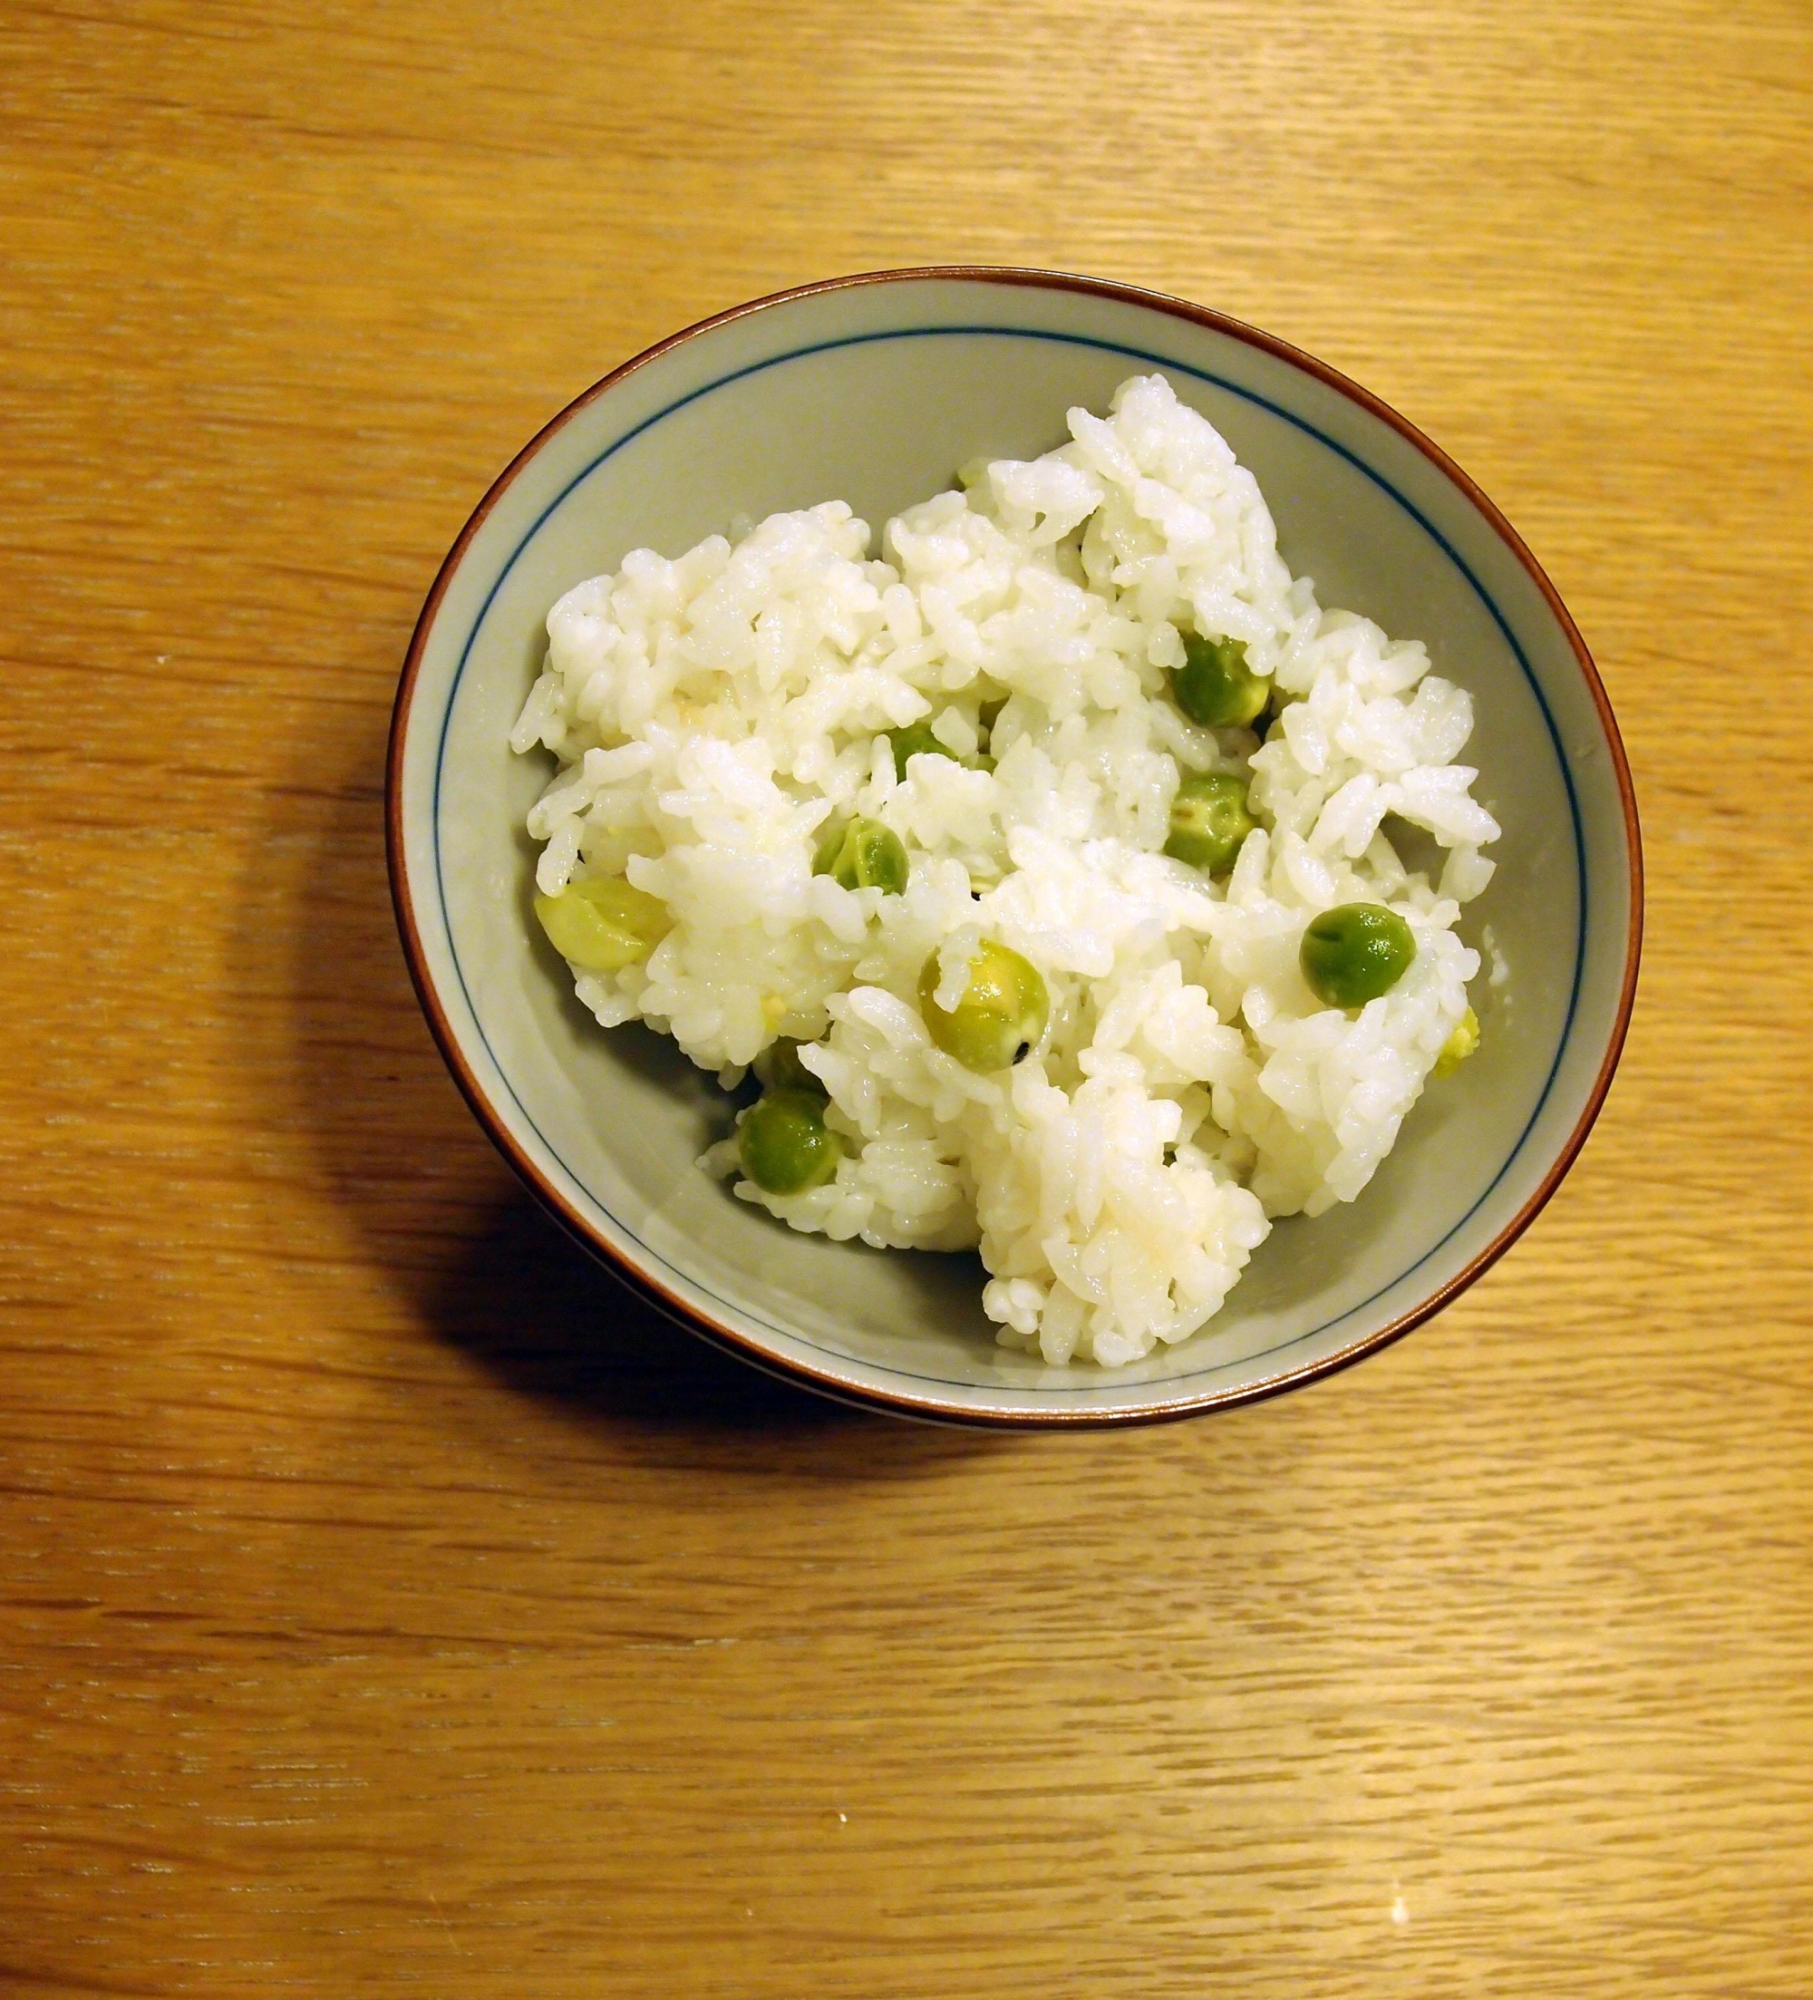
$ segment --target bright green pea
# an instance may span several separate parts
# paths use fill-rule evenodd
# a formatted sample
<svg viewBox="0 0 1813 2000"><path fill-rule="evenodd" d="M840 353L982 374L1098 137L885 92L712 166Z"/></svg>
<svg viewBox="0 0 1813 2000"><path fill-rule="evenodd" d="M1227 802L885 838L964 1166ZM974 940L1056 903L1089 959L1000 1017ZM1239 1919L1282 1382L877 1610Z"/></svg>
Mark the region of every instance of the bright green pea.
<svg viewBox="0 0 1813 2000"><path fill-rule="evenodd" d="M933 1043L968 1069L984 1075L1019 1063L1042 1038L1049 1018L1049 997L1043 977L1023 956L993 941L984 943L970 963L967 987L953 1010L942 1009L933 998L941 981L939 953L932 952L917 982L922 1014Z"/></svg>
<svg viewBox="0 0 1813 2000"><path fill-rule="evenodd" d="M535 895L534 909L549 939L568 962L588 971L617 971L645 957L672 926L672 916L663 900L637 889L620 877L586 877L573 880L557 896Z"/></svg>
<svg viewBox="0 0 1813 2000"><path fill-rule="evenodd" d="M1337 906L1313 918L1303 933L1299 956L1303 977L1316 997L1328 1006L1354 1010L1392 989L1412 962L1417 949L1410 928L1402 918L1383 906L1356 903Z"/></svg>
<svg viewBox="0 0 1813 2000"><path fill-rule="evenodd" d="M1185 665L1172 671L1170 684L1178 706L1193 722L1213 728L1250 725L1263 712L1272 689L1269 677L1258 675L1248 668L1246 643L1226 637L1207 639L1189 633L1182 635L1186 656Z"/></svg>
<svg viewBox="0 0 1813 2000"><path fill-rule="evenodd" d="M909 870L906 849L896 834L880 822L859 817L821 841L814 863L814 873L828 875L848 890L873 886L889 894L899 894L905 890Z"/></svg>
<svg viewBox="0 0 1813 2000"><path fill-rule="evenodd" d="M772 1091L793 1091L824 1098L827 1093L823 1081L803 1064L799 1055L800 1043L783 1037L772 1044L761 1061L762 1071L768 1088Z"/></svg>
<svg viewBox="0 0 1813 2000"><path fill-rule="evenodd" d="M743 1116L738 1129L738 1150L744 1173L756 1186L772 1194L789 1195L822 1185L834 1177L842 1151L841 1140L825 1126L822 1101L798 1090L778 1089L767 1094Z"/></svg>
<svg viewBox="0 0 1813 2000"><path fill-rule="evenodd" d="M1231 870L1241 844L1257 825L1249 810L1247 784L1232 773L1186 774L1171 808L1169 835L1162 851L1167 855L1218 878Z"/></svg>
<svg viewBox="0 0 1813 2000"><path fill-rule="evenodd" d="M893 756L896 778L904 781L909 759L917 754L934 755L955 761L953 752L934 736L928 722L922 721L886 732Z"/></svg>

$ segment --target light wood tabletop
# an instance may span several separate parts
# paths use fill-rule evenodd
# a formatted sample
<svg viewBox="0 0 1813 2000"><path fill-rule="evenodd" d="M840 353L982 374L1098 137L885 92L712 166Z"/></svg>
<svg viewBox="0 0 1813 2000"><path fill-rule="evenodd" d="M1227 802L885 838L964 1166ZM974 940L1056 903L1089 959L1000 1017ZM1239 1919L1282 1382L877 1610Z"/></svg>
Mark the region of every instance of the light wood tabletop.
<svg viewBox="0 0 1813 2000"><path fill-rule="evenodd" d="M313 0L13 0L0 11L0 647L4 1235L0 1239L0 1989L10 1995L861 1996L1794 1996L1813 1993L1813 1396L1809 1320L1813 384L1813 17L1801 0L1486 1L1006 0L997 7ZM1270 1403L1159 1429L1048 1438L952 1433L854 1414L768 1382L647 1314L540 1219L448 1082L406 980L385 885L381 790L387 714L412 623L442 555L497 470L565 402L640 347L708 313L790 282L934 260L1047 265L1153 286L1247 319L1341 367L1424 427L1500 503L1557 584L1599 660L1637 776L1651 889L1644 977L1623 1069L1581 1161L1523 1241L1452 1309L1365 1365Z"/></svg>

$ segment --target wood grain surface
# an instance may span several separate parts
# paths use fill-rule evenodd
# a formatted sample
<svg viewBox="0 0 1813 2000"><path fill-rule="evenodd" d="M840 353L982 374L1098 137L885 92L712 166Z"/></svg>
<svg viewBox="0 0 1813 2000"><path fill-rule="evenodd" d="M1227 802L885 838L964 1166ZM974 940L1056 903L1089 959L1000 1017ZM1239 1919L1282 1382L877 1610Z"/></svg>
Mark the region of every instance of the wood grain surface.
<svg viewBox="0 0 1813 2000"><path fill-rule="evenodd" d="M1809 789L1813 688L1813 18L1803 1L1027 0L858 10L823 0L435 0L7 0L0 7L0 1022L0 1490L0 1989L10 1995L853 1996L1783 1996L1813 1994L1813 1372L1809 1367ZM643 344L745 296L842 271L958 258L1075 268L1174 291L1267 327L1359 377L1449 448L1533 543L1597 652L1636 768L1652 884L1645 976L1624 1068L1584 1158L1524 1242L1447 1314L1363 1367L1273 1403L1163 1430L1050 1439L960 1435L863 1418L768 1384L649 1317L538 1219L447 1082L405 980L384 885L380 787L387 712L410 626L442 553L500 465L560 405Z"/></svg>

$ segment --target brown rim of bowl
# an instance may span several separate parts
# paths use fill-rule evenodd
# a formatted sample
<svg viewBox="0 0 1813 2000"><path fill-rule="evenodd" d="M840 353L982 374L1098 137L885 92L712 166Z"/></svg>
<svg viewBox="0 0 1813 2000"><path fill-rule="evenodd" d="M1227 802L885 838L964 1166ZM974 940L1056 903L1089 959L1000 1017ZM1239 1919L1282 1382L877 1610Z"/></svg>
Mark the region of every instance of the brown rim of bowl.
<svg viewBox="0 0 1813 2000"><path fill-rule="evenodd" d="M1628 762L1608 698L1587 647L1560 596L1522 538L1487 495L1444 451L1390 405L1331 366L1279 338L1209 308L1124 283L1030 268L953 265L886 270L824 280L772 293L703 319L637 354L586 390L540 429L489 487L443 560L412 633L393 710L386 770L386 840L391 893L410 976L442 1058L481 1126L532 1194L577 1243L668 1319L769 1374L857 1408L967 1427L1079 1430L1171 1421L1265 1399L1336 1372L1391 1344L1444 1308L1497 1261L1543 1208L1575 1160L1604 1103L1626 1039L1637 986L1643 923L1644 884L1638 815ZM960 1409L908 1393L857 1385L772 1354L670 1292L591 1229L519 1146L479 1088L428 976L410 894L402 830L402 756L422 654L440 604L472 540L504 492L553 435L623 379L701 334L780 304L853 287L912 282L971 282L1089 294L1163 313L1256 347L1330 386L1396 431L1435 465L1472 503L1530 575L1573 650L1598 716L1619 789L1628 858L1630 904L1621 991L1607 1050L1578 1120L1530 1198L1491 1242L1428 1298L1400 1317L1323 1358L1236 1388L1208 1391L1156 1409L1051 1408L1014 1411Z"/></svg>

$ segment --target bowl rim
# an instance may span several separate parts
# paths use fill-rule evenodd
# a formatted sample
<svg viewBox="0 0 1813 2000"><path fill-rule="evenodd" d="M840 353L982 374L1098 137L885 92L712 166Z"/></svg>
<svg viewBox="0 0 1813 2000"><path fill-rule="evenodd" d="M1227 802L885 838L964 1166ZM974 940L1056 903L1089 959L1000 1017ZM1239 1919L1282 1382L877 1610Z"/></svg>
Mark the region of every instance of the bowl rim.
<svg viewBox="0 0 1813 2000"><path fill-rule="evenodd" d="M1495 503L1444 450L1389 404L1344 373L1283 339L1209 307L1124 282L1031 267L952 264L885 269L825 279L772 292L701 319L637 353L584 390L538 430L490 484L442 560L413 629L392 710L386 759L385 826L390 893L410 978L441 1057L482 1129L534 1197L572 1239L650 1305L691 1333L780 1379L857 1408L970 1428L1083 1430L1167 1422L1252 1403L1331 1375L1392 1344L1442 1310L1490 1268L1530 1226L1574 1163L1604 1104L1628 1034L1639 976L1644 914L1644 874L1638 813L1627 755L1597 667L1566 605L1534 555ZM625 379L701 335L753 315L808 298L859 287L928 282L983 283L1101 297L1177 318L1249 345L1322 382L1397 432L1459 489L1530 576L1574 654L1595 710L1619 794L1627 860L1629 909L1619 995L1605 1052L1576 1122L1518 1212L1469 1261L1417 1305L1332 1352L1248 1382L1211 1388L1152 1407L972 1406L902 1389L854 1384L794 1357L783 1358L673 1293L592 1228L531 1158L482 1088L435 988L415 912L405 848L403 766L419 673L439 609L476 535L501 499L552 438Z"/></svg>

